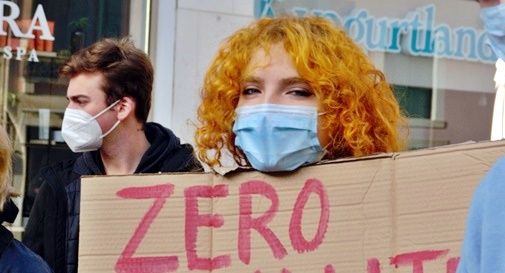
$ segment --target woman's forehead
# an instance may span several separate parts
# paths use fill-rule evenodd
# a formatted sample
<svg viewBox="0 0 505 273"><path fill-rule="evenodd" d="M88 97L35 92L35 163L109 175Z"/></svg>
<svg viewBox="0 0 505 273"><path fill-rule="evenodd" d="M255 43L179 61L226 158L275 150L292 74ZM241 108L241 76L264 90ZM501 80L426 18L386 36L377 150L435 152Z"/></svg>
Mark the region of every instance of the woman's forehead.
<svg viewBox="0 0 505 273"><path fill-rule="evenodd" d="M274 65L283 65L288 67L295 68L292 58L285 49L283 43L277 43L267 47L259 47L253 50L248 64L242 73L243 77L248 77L254 74L256 70L268 67Z"/></svg>

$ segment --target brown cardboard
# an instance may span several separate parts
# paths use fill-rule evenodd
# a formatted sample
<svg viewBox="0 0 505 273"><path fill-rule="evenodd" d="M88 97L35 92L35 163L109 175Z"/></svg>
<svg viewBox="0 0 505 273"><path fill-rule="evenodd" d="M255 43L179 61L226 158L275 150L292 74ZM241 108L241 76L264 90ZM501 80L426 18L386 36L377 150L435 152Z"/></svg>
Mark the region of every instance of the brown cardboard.
<svg viewBox="0 0 505 273"><path fill-rule="evenodd" d="M79 258L79 272L205 272L214 266L214 272L319 272L323 273L342 272L374 273L395 272L455 272L463 233L467 210L474 188L496 159L505 153L505 141L450 146L357 159L348 159L303 168L291 174L266 174L252 171L230 173L225 176L210 174L172 174L96 177L82 178L82 189ZM137 237L138 248L123 252L142 219L154 203L154 199L123 199L115 193L125 188L168 184L174 185L173 193L163 202L162 197L155 206L162 207L150 225L144 227L144 237ZM278 240L277 256L258 230L245 228L249 219L253 222L271 208L272 202L265 195L247 194L247 190L274 193L278 198L278 209L267 224L256 226L266 235L271 231ZM177 267L165 267L169 262L158 262L158 268L154 266L156 258L142 262L143 268L135 267L135 259L121 268L114 268L122 254L127 257L177 256ZM323 186L328 202L313 191L303 191L304 186ZM196 205L189 196L195 192L216 198L199 197ZM140 194L138 190L122 190L122 196ZM314 241L318 228L324 236ZM320 210L327 204L328 218ZM320 224L320 217L328 220L325 233L325 222ZM251 205L251 215L247 214L247 204ZM247 242L251 242L248 262ZM213 225L214 227L197 226L198 221L203 225ZM212 262L204 258L217 258ZM304 204L303 194L308 194ZM214 215L205 219L204 214ZM197 238L193 245L190 238ZM160 190L152 192L160 196Z"/></svg>

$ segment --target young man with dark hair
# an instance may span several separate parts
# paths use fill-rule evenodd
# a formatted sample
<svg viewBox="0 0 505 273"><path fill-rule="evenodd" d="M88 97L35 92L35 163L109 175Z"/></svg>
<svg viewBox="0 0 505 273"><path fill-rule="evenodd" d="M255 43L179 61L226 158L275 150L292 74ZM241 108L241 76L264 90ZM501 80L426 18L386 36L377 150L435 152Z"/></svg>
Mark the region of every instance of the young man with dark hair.
<svg viewBox="0 0 505 273"><path fill-rule="evenodd" d="M70 79L67 91L68 106L65 112L62 125L62 134L65 141L74 152L82 152L81 156L74 160L60 163L41 170L41 176L44 181L34 203L24 237L24 243L45 259L56 273L77 273L80 194L80 178L84 175L111 175L144 173L199 171L202 165L194 158L192 147L187 144L181 145L178 138L169 130L158 124L146 122L151 104L151 95L153 80L153 68L146 54L136 48L129 39L104 39L76 53L61 69L61 74Z"/></svg>

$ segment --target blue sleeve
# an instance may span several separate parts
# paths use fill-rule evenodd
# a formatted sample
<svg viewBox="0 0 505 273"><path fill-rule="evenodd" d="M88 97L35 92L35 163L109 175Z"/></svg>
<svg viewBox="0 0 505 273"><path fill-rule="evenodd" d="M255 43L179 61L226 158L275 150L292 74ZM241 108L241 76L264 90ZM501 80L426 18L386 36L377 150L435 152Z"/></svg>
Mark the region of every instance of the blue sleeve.
<svg viewBox="0 0 505 273"><path fill-rule="evenodd" d="M473 196L468 215L463 245L457 273L474 273L505 272L505 230L505 158L501 158L488 172L478 187Z"/></svg>
<svg viewBox="0 0 505 273"><path fill-rule="evenodd" d="M0 272L5 273L54 273L45 262L45 261L26 247L20 242L14 239L9 245L2 255L0 259Z"/></svg>

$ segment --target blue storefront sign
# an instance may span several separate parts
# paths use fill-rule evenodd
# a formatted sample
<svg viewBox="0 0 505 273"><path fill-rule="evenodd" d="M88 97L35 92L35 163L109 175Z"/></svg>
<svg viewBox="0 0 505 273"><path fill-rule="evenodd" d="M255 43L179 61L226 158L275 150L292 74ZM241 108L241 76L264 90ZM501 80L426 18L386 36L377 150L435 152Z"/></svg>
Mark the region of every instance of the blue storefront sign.
<svg viewBox="0 0 505 273"><path fill-rule="evenodd" d="M417 56L434 57L488 63L494 63L497 58L488 45L488 40L484 31L464 26L453 28L444 23L435 23L436 6L431 4L419 7L407 14L402 18L376 17L365 9L352 9L344 15L340 12L330 8L317 8L298 5L301 1L293 1L290 6L288 0L255 0L255 14L256 18L267 17L274 17L285 13L297 16L315 15L324 17L329 19L346 30L353 39L367 50L394 53L402 53Z"/></svg>

